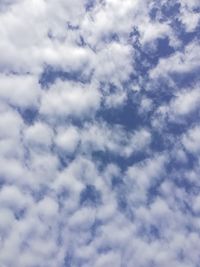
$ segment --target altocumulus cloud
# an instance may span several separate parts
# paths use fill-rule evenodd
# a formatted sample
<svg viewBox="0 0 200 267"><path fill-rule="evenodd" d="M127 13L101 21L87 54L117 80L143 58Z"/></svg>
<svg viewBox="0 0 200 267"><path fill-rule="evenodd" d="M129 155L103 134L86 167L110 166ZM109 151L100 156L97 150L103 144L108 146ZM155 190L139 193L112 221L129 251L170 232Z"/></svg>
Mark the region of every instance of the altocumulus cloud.
<svg viewBox="0 0 200 267"><path fill-rule="evenodd" d="M200 0L151 0L73 0L1 0L0 5L0 216L0 267L188 267L200 267L200 176L200 80L199 76L200 66L199 46L200 40Z"/></svg>

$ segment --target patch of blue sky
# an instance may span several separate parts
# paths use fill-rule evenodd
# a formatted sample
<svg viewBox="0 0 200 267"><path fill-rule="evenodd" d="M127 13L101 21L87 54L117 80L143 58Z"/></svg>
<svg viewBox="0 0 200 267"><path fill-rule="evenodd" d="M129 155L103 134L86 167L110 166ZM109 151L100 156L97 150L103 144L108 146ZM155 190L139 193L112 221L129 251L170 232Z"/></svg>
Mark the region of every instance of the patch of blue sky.
<svg viewBox="0 0 200 267"><path fill-rule="evenodd" d="M39 80L40 85L41 83L42 88L46 89L53 84L58 80L67 81L73 81L85 83L89 83L91 78L92 72L90 75L86 75L82 73L82 70L73 71L73 70L66 71L62 70L60 70L51 66L46 66Z"/></svg>
<svg viewBox="0 0 200 267"><path fill-rule="evenodd" d="M112 125L118 124L124 127L125 129L130 130L135 130L142 126L146 121L145 125L148 125L148 121L144 116L139 114L138 111L137 104L135 104L133 100L130 97L124 105L114 108L105 108L97 113L97 118L99 118L105 121L110 124L114 124Z"/></svg>
<svg viewBox="0 0 200 267"><path fill-rule="evenodd" d="M82 191L80 195L80 205L83 206L81 205L86 205L86 206L88 205L97 206L101 204L101 193L96 189L94 185L86 185L86 186Z"/></svg>
<svg viewBox="0 0 200 267"><path fill-rule="evenodd" d="M157 20L161 22L167 21L168 19L172 19L180 14L180 3L177 1L167 1L169 2L163 5L159 1L155 1L154 5L152 7L149 12L150 18L153 20Z"/></svg>
<svg viewBox="0 0 200 267"><path fill-rule="evenodd" d="M31 108L27 108L19 110L19 112L23 119L26 124L34 124L34 123L37 119L39 113L37 109L38 108L32 107L33 108L29 107Z"/></svg>

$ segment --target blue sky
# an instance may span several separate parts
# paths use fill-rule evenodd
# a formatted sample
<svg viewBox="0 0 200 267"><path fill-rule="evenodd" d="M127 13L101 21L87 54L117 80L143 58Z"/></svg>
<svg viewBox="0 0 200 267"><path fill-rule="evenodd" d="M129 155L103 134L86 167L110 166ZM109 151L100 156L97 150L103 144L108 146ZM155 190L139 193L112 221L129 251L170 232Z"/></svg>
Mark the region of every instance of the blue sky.
<svg viewBox="0 0 200 267"><path fill-rule="evenodd" d="M151 0L98 0L94 1L82 0L48 0L5 0L0 2L0 212L0 267L184 267L199 267L200 257L199 247L200 241L200 90L200 55L199 51L200 35L200 0Z"/></svg>

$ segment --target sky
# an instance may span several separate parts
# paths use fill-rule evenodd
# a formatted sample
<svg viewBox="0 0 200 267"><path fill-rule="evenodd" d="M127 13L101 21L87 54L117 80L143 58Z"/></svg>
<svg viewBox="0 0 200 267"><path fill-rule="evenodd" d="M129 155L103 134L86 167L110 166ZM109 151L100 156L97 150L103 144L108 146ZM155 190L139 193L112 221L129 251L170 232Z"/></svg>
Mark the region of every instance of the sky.
<svg viewBox="0 0 200 267"><path fill-rule="evenodd" d="M199 0L27 0L0 0L0 267L200 267L200 98L200 4Z"/></svg>

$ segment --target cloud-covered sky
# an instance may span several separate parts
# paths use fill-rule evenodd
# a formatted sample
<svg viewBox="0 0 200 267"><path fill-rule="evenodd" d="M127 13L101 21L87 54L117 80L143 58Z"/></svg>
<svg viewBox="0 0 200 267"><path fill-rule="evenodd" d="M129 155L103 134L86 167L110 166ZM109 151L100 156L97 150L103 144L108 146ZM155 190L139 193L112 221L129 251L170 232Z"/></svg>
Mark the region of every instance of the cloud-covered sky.
<svg viewBox="0 0 200 267"><path fill-rule="evenodd" d="M0 0L0 267L200 267L200 92L200 0L41 0Z"/></svg>

